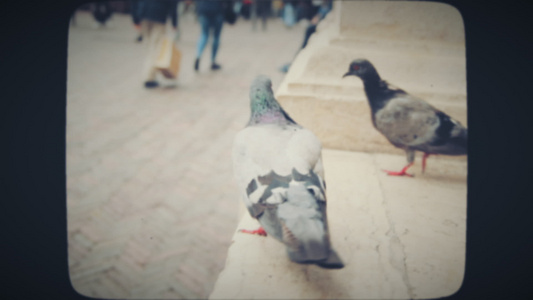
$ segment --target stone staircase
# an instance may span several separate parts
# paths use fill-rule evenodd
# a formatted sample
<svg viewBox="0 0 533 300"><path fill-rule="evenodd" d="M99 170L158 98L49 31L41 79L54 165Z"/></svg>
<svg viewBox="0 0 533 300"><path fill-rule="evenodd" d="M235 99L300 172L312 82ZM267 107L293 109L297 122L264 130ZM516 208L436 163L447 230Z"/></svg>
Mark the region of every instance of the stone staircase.
<svg viewBox="0 0 533 300"><path fill-rule="evenodd" d="M326 148L354 151L393 153L404 153L390 145L386 139L374 129L370 121L370 112L361 80L355 77L342 78L352 60L358 58L367 58L374 64L383 79L426 101L457 119L463 124L467 125L466 100L466 69L464 37L461 18L451 6L437 4L433 6L423 3L388 3L386 9L372 1L355 1L351 2L336 2L336 9L321 23L305 49L301 51L293 63L285 81L277 92L277 97L290 115L317 134ZM406 23L405 14L418 9L424 9L424 19ZM350 12L355 13L348 21L343 14L351 16Z"/></svg>

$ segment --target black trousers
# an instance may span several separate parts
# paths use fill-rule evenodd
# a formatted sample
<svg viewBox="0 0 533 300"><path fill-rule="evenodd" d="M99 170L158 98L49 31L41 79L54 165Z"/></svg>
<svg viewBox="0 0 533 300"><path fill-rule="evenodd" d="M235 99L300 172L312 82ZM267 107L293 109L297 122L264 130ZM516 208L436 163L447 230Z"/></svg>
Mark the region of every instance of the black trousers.
<svg viewBox="0 0 533 300"><path fill-rule="evenodd" d="M316 26L318 25L311 24L313 25L309 25L306 30L303 43L301 47L301 49L305 48L311 35L316 31Z"/></svg>
<svg viewBox="0 0 533 300"><path fill-rule="evenodd" d="M98 23L104 24L111 17L112 13L111 5L108 1L104 1L102 2L98 2L93 5L95 5L93 11L93 16Z"/></svg>

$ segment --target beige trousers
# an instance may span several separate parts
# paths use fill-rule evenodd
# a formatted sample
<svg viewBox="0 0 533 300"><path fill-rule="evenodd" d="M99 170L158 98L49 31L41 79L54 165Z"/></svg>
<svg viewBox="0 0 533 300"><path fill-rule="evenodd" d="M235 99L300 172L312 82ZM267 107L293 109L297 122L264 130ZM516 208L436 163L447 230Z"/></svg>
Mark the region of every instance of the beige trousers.
<svg viewBox="0 0 533 300"><path fill-rule="evenodd" d="M154 67L157 57L162 46L162 43L166 33L166 25L161 23L145 20L141 22L141 31L146 42L147 46L147 54L144 67L143 75L144 81L152 81L156 79L157 69Z"/></svg>

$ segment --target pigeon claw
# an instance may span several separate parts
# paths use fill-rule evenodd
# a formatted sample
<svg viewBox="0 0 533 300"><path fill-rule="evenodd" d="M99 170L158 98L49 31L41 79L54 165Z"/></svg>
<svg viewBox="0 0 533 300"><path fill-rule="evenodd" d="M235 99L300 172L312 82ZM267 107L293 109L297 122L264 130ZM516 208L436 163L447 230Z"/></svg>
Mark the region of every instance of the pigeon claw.
<svg viewBox="0 0 533 300"><path fill-rule="evenodd" d="M390 176L403 176L414 177L414 175L407 173L404 170L400 171L394 171L382 170L385 172Z"/></svg>
<svg viewBox="0 0 533 300"><path fill-rule="evenodd" d="M411 162L400 171L399 172L395 171L382 170L385 172L390 176L405 176L414 177L414 175L407 173L406 174L407 169L413 165L413 162Z"/></svg>
<svg viewBox="0 0 533 300"><path fill-rule="evenodd" d="M256 234L262 236L267 236L267 234L265 230L261 227L257 228L259 229L254 230L240 229L239 232L251 234Z"/></svg>

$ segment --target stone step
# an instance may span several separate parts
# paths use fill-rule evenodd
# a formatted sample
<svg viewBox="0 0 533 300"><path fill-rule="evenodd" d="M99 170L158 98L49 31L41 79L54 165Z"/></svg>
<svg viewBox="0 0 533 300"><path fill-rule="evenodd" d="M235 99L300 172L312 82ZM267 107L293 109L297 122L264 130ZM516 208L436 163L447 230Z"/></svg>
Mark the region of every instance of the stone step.
<svg viewBox="0 0 533 300"><path fill-rule="evenodd" d="M387 153L403 154L404 152L391 145L372 125L369 105L365 99L361 97L357 100L331 98L326 100L322 97L299 95L278 95L278 100L290 116L303 126L314 132L320 139L324 147L341 150L352 151ZM464 106L441 101L437 103L432 103L451 116L466 126L467 116Z"/></svg>
<svg viewBox="0 0 533 300"><path fill-rule="evenodd" d="M296 81L303 81L313 83L323 83L340 86L347 89L351 86L362 87L362 81L354 76L343 78L351 61L358 58L365 58L372 62L383 80L410 93L426 92L450 94L466 94L466 63L464 54L455 56L422 56L416 52L392 52L385 49L381 51L362 48L355 49L338 47L329 45L311 49L298 62L301 66L301 74L289 82L289 86Z"/></svg>
<svg viewBox="0 0 533 300"><path fill-rule="evenodd" d="M321 82L305 81L296 81L288 83L288 89L286 93L281 93L276 97L286 97L291 96L298 97L303 96L320 98L326 101L331 100L346 101L350 102L355 101L367 101L363 86L362 85L344 84L333 84L322 81ZM450 93L439 93L428 90L417 89L409 94L422 99L435 106L449 105L458 106L465 108L466 98L464 94Z"/></svg>
<svg viewBox="0 0 533 300"><path fill-rule="evenodd" d="M333 38L329 41L330 45L342 48L355 49L371 49L374 51L379 51L388 52L389 49L393 48L395 53L406 55L416 51L419 55L434 56L464 56L465 52L464 43L457 43L437 41L423 41L412 39L379 39L371 32L357 31L357 37L349 36L340 36Z"/></svg>

